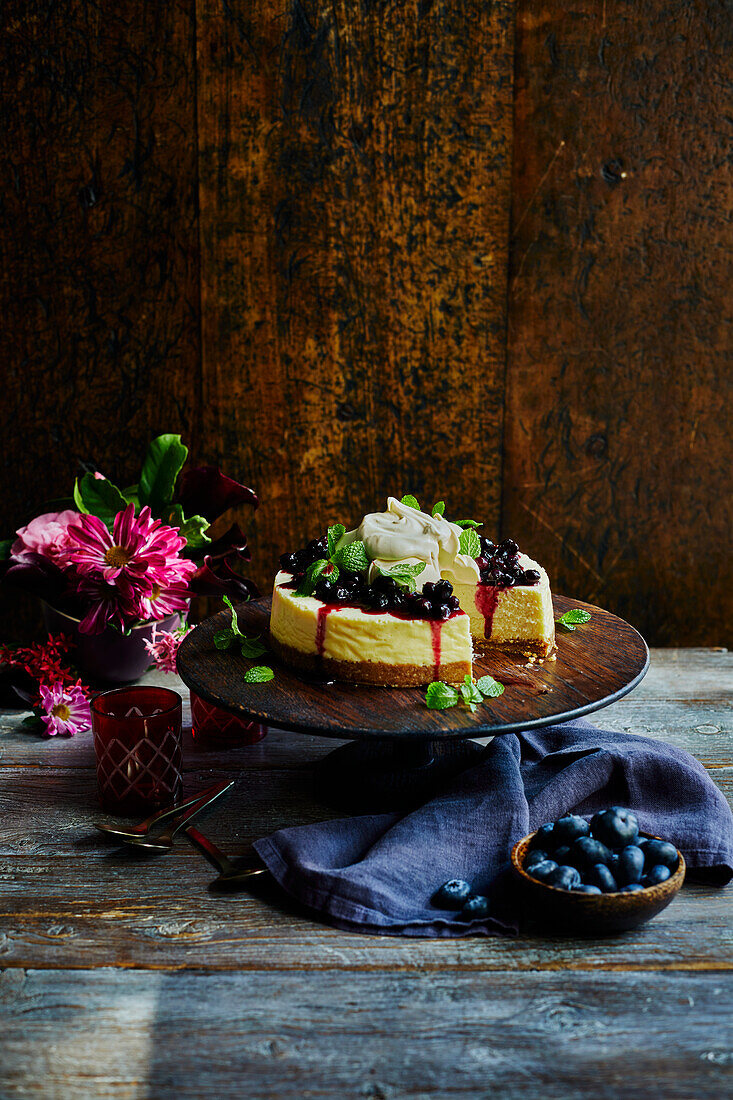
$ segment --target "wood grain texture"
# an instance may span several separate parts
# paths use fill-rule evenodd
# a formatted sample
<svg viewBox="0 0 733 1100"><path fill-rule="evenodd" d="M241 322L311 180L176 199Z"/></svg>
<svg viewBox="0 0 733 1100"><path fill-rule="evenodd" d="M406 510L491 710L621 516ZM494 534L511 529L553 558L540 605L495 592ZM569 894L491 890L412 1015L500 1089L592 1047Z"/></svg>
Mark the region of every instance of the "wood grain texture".
<svg viewBox="0 0 733 1100"><path fill-rule="evenodd" d="M179 431L196 448L200 364L195 88L195 31L193 5L187 0L155 5L133 0L102 6L92 0L77 0L59 5L44 0L10 1L0 15L0 88L4 138L0 152L0 294L3 322L0 333L3 376L0 526L3 538L38 512L45 500L70 494L79 459L93 461L104 473L126 485L137 476L148 441L162 431Z"/></svg>
<svg viewBox="0 0 733 1100"><path fill-rule="evenodd" d="M0 1008L5 1022L0 1042L0 1079L6 1099L47 1097L116 1100L211 1100L245 1094L253 1100L296 1100L309 1095L336 1100L500 1096L506 1100L541 1096L551 1100L612 1100L625 1094L665 1100L721 1100L730 1085L731 988L716 975L576 975L569 991L567 974L493 975L489 983L482 975L376 973L343 976L336 973L314 976L306 985L298 974L235 975L128 973L121 984L113 971L59 973L8 971L0 977Z"/></svg>
<svg viewBox="0 0 733 1100"><path fill-rule="evenodd" d="M522 3L518 7L509 335L503 527L545 563L554 585L630 618L653 644L728 642L733 620L733 560L728 550L733 519L730 413L732 393L730 295L733 224L730 199L730 64L733 30L730 12L713 0L656 0L637 10L623 0L574 1L568 5Z"/></svg>
<svg viewBox="0 0 733 1100"><path fill-rule="evenodd" d="M277 556L338 519L355 523L393 491L448 497L452 512L478 512L494 529L499 513L511 120L513 7L503 0L487 6L481 0L362 4L339 0L234 0L226 5L198 0L198 21L204 397L205 431L229 468L256 484L263 505L257 517L257 580L269 585Z"/></svg>
<svg viewBox="0 0 733 1100"><path fill-rule="evenodd" d="M582 716L627 693L644 676L648 663L648 649L637 631L610 613L557 595L553 599L556 617L573 608L584 607L591 615L590 621L569 634L558 629L555 657L535 664L490 650L474 654L473 679L489 673L506 686L502 696L487 700L473 712L464 707L430 711L425 705L425 688L390 688L306 679L271 653L266 659L275 671L275 679L263 684L248 684L242 677L255 662L215 648L214 636L231 622L231 613L225 610L202 623L184 640L178 655L178 667L186 686L209 701L268 725L341 738L437 739L506 732ZM247 635L267 637L271 601L268 596L237 608L240 629Z"/></svg>

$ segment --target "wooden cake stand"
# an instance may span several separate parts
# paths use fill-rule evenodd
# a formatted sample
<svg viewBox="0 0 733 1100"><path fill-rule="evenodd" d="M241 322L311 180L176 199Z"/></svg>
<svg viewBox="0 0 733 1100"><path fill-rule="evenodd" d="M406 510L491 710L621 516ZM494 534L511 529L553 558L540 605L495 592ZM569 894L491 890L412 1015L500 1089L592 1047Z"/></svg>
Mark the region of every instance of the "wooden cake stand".
<svg viewBox="0 0 733 1100"><path fill-rule="evenodd" d="M504 694L481 704L473 713L461 705L441 711L427 709L424 688L385 688L303 678L269 653L254 661L242 659L238 650L220 651L214 647L213 636L230 623L230 612L222 612L201 623L184 640L178 652L178 672L189 688L205 700L261 724L351 742L331 752L317 767L317 793L327 802L353 812L402 808L424 801L439 786L477 760L484 749L469 740L555 724L595 712L626 695L640 682L648 669L649 655L645 641L630 624L600 608L561 596L553 596L556 618L573 607L589 610L592 619L569 634L558 628L556 658L532 663L489 651L474 658L474 679L488 673L505 685ZM237 607L240 628L244 634L267 636L271 601L268 596ZM276 677L265 684L248 684L242 676L253 664L269 664Z"/></svg>

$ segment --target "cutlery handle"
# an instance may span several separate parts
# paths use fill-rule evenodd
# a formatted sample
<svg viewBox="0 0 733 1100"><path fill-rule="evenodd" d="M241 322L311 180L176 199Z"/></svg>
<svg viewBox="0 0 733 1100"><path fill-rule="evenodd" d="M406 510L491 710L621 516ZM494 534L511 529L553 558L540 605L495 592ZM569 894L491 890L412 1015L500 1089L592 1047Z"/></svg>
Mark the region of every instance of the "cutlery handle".
<svg viewBox="0 0 733 1100"><path fill-rule="evenodd" d="M186 834L192 842L202 853L211 864L222 874L223 874L233 869L232 865L227 857L212 841L193 826L186 827Z"/></svg>
<svg viewBox="0 0 733 1100"><path fill-rule="evenodd" d="M204 791L204 795L183 809L183 812L171 822L169 833L172 838L194 817L218 799L234 785L234 780L219 785L213 794L207 795Z"/></svg>
<svg viewBox="0 0 733 1100"><path fill-rule="evenodd" d="M197 806L201 801L205 806L231 787L235 781L229 781L221 781L206 788L192 795L181 803L156 813L136 828L143 834L149 832L152 827L159 823L183 813L192 806Z"/></svg>

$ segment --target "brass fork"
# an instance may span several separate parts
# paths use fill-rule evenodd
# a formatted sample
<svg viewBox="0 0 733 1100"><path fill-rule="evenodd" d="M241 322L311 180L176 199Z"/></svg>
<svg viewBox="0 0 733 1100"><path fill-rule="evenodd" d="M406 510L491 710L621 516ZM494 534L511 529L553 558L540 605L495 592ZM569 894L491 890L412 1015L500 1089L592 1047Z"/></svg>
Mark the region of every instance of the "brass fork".
<svg viewBox="0 0 733 1100"><path fill-rule="evenodd" d="M173 838L180 828L194 816L210 805L233 787L234 780L220 782L195 794L182 803L152 815L141 824L124 829L99 823L94 824L98 830L122 842L156 850L166 850L172 846ZM150 833L157 825L168 821L172 821L167 830L151 838Z"/></svg>
<svg viewBox="0 0 733 1100"><path fill-rule="evenodd" d="M212 841L192 825L186 828L186 836L202 853L211 864L221 873L210 885L211 889L220 891L235 890L245 884L247 880L265 873L267 869L260 858L252 847L242 856L232 860L215 845Z"/></svg>

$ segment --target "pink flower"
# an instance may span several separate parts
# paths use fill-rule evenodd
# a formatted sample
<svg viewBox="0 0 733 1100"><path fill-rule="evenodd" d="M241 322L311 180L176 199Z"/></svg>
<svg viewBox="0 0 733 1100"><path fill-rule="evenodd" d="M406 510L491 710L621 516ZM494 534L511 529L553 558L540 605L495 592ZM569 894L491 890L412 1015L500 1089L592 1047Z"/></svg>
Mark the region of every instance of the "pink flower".
<svg viewBox="0 0 733 1100"><path fill-rule="evenodd" d="M56 563L68 547L70 542L68 531L69 525L81 518L78 512L68 509L60 512L46 513L36 517L27 525L17 530L17 538L11 548L11 555L17 559L28 552L38 553Z"/></svg>
<svg viewBox="0 0 733 1100"><path fill-rule="evenodd" d="M65 686L60 682L55 683L50 687L41 684L39 691L40 697L41 718L45 726L45 735L50 737L59 734L70 737L76 733L91 726L91 718L89 702L80 680L74 684Z"/></svg>
<svg viewBox="0 0 733 1100"><path fill-rule="evenodd" d="M99 577L86 575L78 578L76 585L76 592L85 607L90 604L89 609L79 625L80 633L93 635L101 633L107 625L111 625L124 632L138 620L139 616L136 598L132 590L125 591L113 584L108 584Z"/></svg>
<svg viewBox="0 0 733 1100"><path fill-rule="evenodd" d="M186 628L174 632L166 631L159 631L154 626L152 640L145 640L145 645L157 668L164 672L176 673L177 669L176 661L178 648L183 638L187 632Z"/></svg>
<svg viewBox="0 0 733 1100"><path fill-rule="evenodd" d="M139 595L137 602L138 616L144 621L162 619L176 612L187 610L188 604L191 595L186 578L162 587L155 582L152 586L149 593ZM183 558L178 565L189 567L185 571L190 577L196 569L196 564Z"/></svg>

